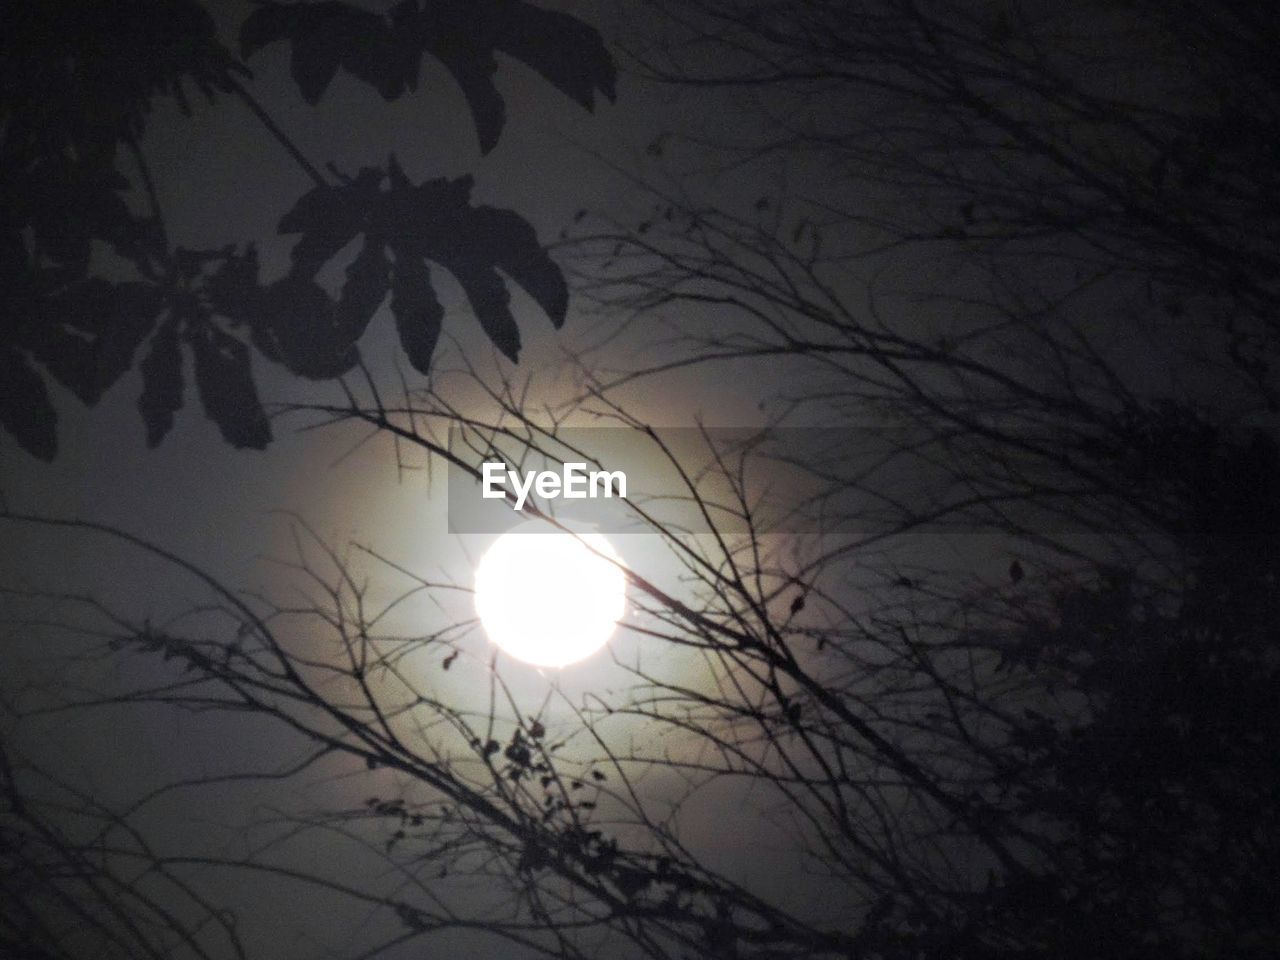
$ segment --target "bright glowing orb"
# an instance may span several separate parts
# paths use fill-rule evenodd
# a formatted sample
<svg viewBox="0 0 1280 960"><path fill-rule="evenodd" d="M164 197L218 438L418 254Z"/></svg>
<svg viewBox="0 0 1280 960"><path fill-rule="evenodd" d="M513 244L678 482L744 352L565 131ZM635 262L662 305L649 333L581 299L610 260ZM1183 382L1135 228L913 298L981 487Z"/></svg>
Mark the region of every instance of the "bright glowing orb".
<svg viewBox="0 0 1280 960"><path fill-rule="evenodd" d="M599 534L529 533L520 531L534 527L533 521L501 536L483 556L476 571L475 606L486 633L503 651L522 661L539 666L558 667L579 661L599 650L608 641L625 609L625 578L618 556L606 539Z"/></svg>

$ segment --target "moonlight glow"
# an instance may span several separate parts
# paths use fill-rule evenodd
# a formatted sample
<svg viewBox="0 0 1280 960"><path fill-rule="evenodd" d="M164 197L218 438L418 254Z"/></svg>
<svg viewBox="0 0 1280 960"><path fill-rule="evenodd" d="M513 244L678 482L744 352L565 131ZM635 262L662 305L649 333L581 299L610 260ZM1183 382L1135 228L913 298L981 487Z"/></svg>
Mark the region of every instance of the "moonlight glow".
<svg viewBox="0 0 1280 960"><path fill-rule="evenodd" d="M518 530L502 535L482 558L476 573L475 607L487 634L503 651L520 660L540 666L558 667L579 661L600 649L608 641L625 609L625 577L609 541L599 534L523 533Z"/></svg>

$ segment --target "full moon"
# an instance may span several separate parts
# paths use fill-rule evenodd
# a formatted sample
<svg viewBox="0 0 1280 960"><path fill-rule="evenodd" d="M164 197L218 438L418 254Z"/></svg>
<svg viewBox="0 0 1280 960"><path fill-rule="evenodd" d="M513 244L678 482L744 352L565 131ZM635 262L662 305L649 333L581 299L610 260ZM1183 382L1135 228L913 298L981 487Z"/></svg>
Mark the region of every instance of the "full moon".
<svg viewBox="0 0 1280 960"><path fill-rule="evenodd" d="M607 643L625 609L625 576L618 556L606 539L599 534L539 533L521 532L542 525L533 520L501 536L483 556L476 571L475 606L486 633L504 652L526 663L547 667L561 667L589 657Z"/></svg>

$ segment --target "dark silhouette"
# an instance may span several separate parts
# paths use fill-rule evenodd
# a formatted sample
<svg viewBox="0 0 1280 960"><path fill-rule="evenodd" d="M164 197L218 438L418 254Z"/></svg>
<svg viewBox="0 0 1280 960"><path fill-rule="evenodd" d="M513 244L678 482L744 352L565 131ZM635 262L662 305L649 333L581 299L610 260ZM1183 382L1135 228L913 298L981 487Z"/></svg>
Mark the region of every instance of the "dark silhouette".
<svg viewBox="0 0 1280 960"><path fill-rule="evenodd" d="M0 341L0 423L29 453L48 461L56 452L56 418L40 370L92 405L142 356L143 393L138 402L151 446L162 441L184 399L182 353L190 351L203 408L232 446L262 448L272 435L250 372L250 347L302 377L332 379L358 363L355 343L388 293L405 354L416 369L427 371L443 319L426 264L434 261L458 277L485 332L506 356L515 361L521 344L500 270L529 291L558 327L568 305L564 278L519 214L470 204L470 180L409 182L394 159L348 174L325 173L305 156L255 99L247 60L268 44L289 42L293 77L307 103L317 104L339 67L372 86L388 101L415 90L423 55L442 61L467 96L483 152L495 147L506 110L494 82L497 52L522 60L583 108L615 93L613 64L595 31L571 16L514 0L430 3L403 0L381 15L339 2L258 4L240 28L241 60L219 41L211 15L195 0L151 4L10 4L0 24L4 76L0 107L5 119L0 155L0 281L4 298ZM190 117L189 93L243 100L281 144L283 161L298 163L316 185L281 217L280 232L301 234L288 275L264 280L251 242L208 251L171 245L141 143L154 99L174 97ZM336 300L313 280L325 262L357 235L366 240ZM109 249L118 262L104 266L91 254L96 244Z"/></svg>
<svg viewBox="0 0 1280 960"><path fill-rule="evenodd" d="M703 150L676 182L634 172L652 210L634 225L584 211L572 228L578 294L601 305L605 324L677 315L676 338L653 364L620 372L607 354L584 359L583 389L562 407L539 407L513 383L474 374L466 412L440 383L296 409L321 424L358 423L476 475L498 438L532 459L576 460L557 418L581 414L619 425L680 478L679 490L630 491L632 517L662 545L668 568L629 570L632 612L601 686L527 675L471 640L470 608L448 606L461 584L426 579L370 548L344 553L298 523L288 567L304 590L243 592L132 534L88 522L1 514L8 525L94 533L134 545L192 575L203 591L189 614L161 625L60 587L32 599L25 626L37 632L51 615L75 632L52 679L5 688L5 720L16 725L102 706L256 719L289 749L164 787L120 811L102 811L17 751L0 752L0 882L17 877L0 918L0 941L51 956L120 952L204 956L237 952L237 926L201 899L184 914L155 911L193 896L182 886L130 904L110 885L123 867L185 882L194 864L316 889L369 915L370 952L475 930L534 955L768 960L1274 957L1280 948L1273 865L1280 857L1280 700L1280 447L1275 439L1280 81L1273 65L1278 27L1254 5L1136 2L1105 10L1033 4L653 1L653 33L628 53L656 81L703 93L749 92L723 104L732 135L663 133L646 152L652 163ZM465 182L410 184L393 163L315 185L281 222L300 236L287 277L263 284L249 249L183 254L201 309L226 321L153 334L144 415L158 441L180 396L168 357L190 342L207 408L234 443L265 443L265 422L246 391L248 344L303 376L330 377L354 364L351 333L389 292L408 359L425 370L440 320L422 266L437 262L457 275L493 343L512 357L518 345L498 271L528 290L554 320L564 315L564 280L514 214L471 206ZM576 100L609 86L606 58L572 20L543 19L587 52L573 71L550 54L524 5L431 6L449 45L401 31L412 5L383 18L331 4L264 7L245 24L248 45L288 39L302 95L315 100L341 67L392 97L413 86L409 61L426 49L450 67L470 101L483 147L502 122L489 79L494 49L525 59ZM771 461L767 442L681 461L621 389L691 366L718 378L736 362L766 401L883 439L868 456L852 442L790 463L807 481L785 508L823 520L824 540L788 536L749 467ZM156 798L214 793L228 781L279 787L280 807L254 821L267 839L243 853L151 849L139 827ZM146 282L78 280L124 315L175 316ZM364 238L339 301L315 291L313 277L342 245ZM231 62L208 52L181 73L221 95L243 83ZM691 538L644 495L683 500L710 517L711 534ZM4 420L29 449L52 455L52 416L37 413ZM441 606L408 636L385 625L386 612L422 593ZM736 827L759 876L740 876L715 840ZM290 805L322 765L350 791ZM754 195L725 196L708 168L749 179ZM17 374L33 382L38 345L18 340ZM101 355L102 369L125 370L145 330L125 355ZM86 936L72 939L64 910L80 909ZM700 825L697 803L719 788L721 800ZM60 251L49 270L69 271L80 249ZM715 525L727 511L748 533ZM314 845L290 859L286 840ZM315 301L305 319L284 306Z"/></svg>

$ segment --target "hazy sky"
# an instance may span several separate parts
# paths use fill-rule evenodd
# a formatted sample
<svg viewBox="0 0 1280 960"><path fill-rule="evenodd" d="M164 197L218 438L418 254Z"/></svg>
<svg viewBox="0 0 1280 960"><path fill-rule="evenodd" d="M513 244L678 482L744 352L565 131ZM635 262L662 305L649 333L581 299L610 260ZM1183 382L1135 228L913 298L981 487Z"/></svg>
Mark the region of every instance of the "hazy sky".
<svg viewBox="0 0 1280 960"><path fill-rule="evenodd" d="M362 432L344 428L298 433L302 419L277 421L274 442L264 451L234 450L224 444L191 390L173 430L157 450L148 450L135 406L141 380L134 370L88 410L56 386L60 454L44 465L0 437L0 492L12 511L88 519L118 526L196 562L236 587L283 589L290 579L262 558L287 554L289 521L272 511L294 511L337 547L356 539L422 576L446 575L464 581L486 538L449 537L444 530L443 472L399 473L389 444L380 439L352 451ZM535 225L543 242L552 242L581 209L632 220L650 203L610 164L648 176L661 169L648 147L673 126L710 131L727 125L723 112L645 85L622 59L618 101L588 114L554 91L529 69L505 59L498 76L509 118L497 149L482 158L465 103L442 67L426 62L419 93L390 104L342 72L317 108L306 106L289 78L286 48L278 44L252 58L255 94L308 156L348 173L394 154L413 179L474 173L476 201L514 209ZM254 241L269 271L282 266L294 238L275 235L276 221L311 185L242 105L229 96L210 106L195 98L195 118L184 118L168 100L157 103L144 143L172 241L195 248ZM104 800L121 802L166 778L203 774L287 752L290 737L261 724L187 718L107 708L25 725L22 745L60 769L74 770ZM158 622L201 595L196 584L131 550L81 534L6 528L0 581L20 589L92 592ZM363 918L321 896L277 883L220 876L212 879L246 914L245 936L278 957L323 955L363 936ZM764 368L731 380L683 373L626 392L631 409L661 424L746 425L758 421ZM715 790L688 807L690 841L736 878L797 892L777 880L780 853L742 816L724 817L728 797ZM267 791L218 792L155 806L147 820L158 836L237 850L237 824L250 818L254 803L281 800ZM526 347L517 375L533 377L535 397L565 398L551 371L563 351L595 342L603 321L572 306L564 330L557 334L526 298L515 301ZM303 383L255 356L254 373L264 400L341 397L335 386ZM11 679L40 675L39 660L53 638L23 628L2 634ZM487 364L492 355L455 288L445 282L446 333ZM394 386L395 345L385 307L360 345L373 370ZM565 4L609 36L638 29L633 10L595 4ZM308 777L311 803L327 794L351 803L344 769L328 765ZM604 687L622 679L602 659L565 680L570 691ZM621 550L660 581L668 574L653 546L637 540ZM733 195L757 188L740 173L712 174L705 183ZM658 338L642 329L603 359L626 367L636 346ZM468 957L516 957L510 946L464 942L458 948ZM535 700L543 678L513 665L515 678ZM228 33L246 5L226 5L217 11ZM439 620L442 612L409 606L400 615L408 630L415 610ZM482 675L458 668L452 683L482 682ZM6 600L11 614L32 612L25 601ZM664 139L664 164L681 148ZM484 638L475 630L467 641L483 653Z"/></svg>

